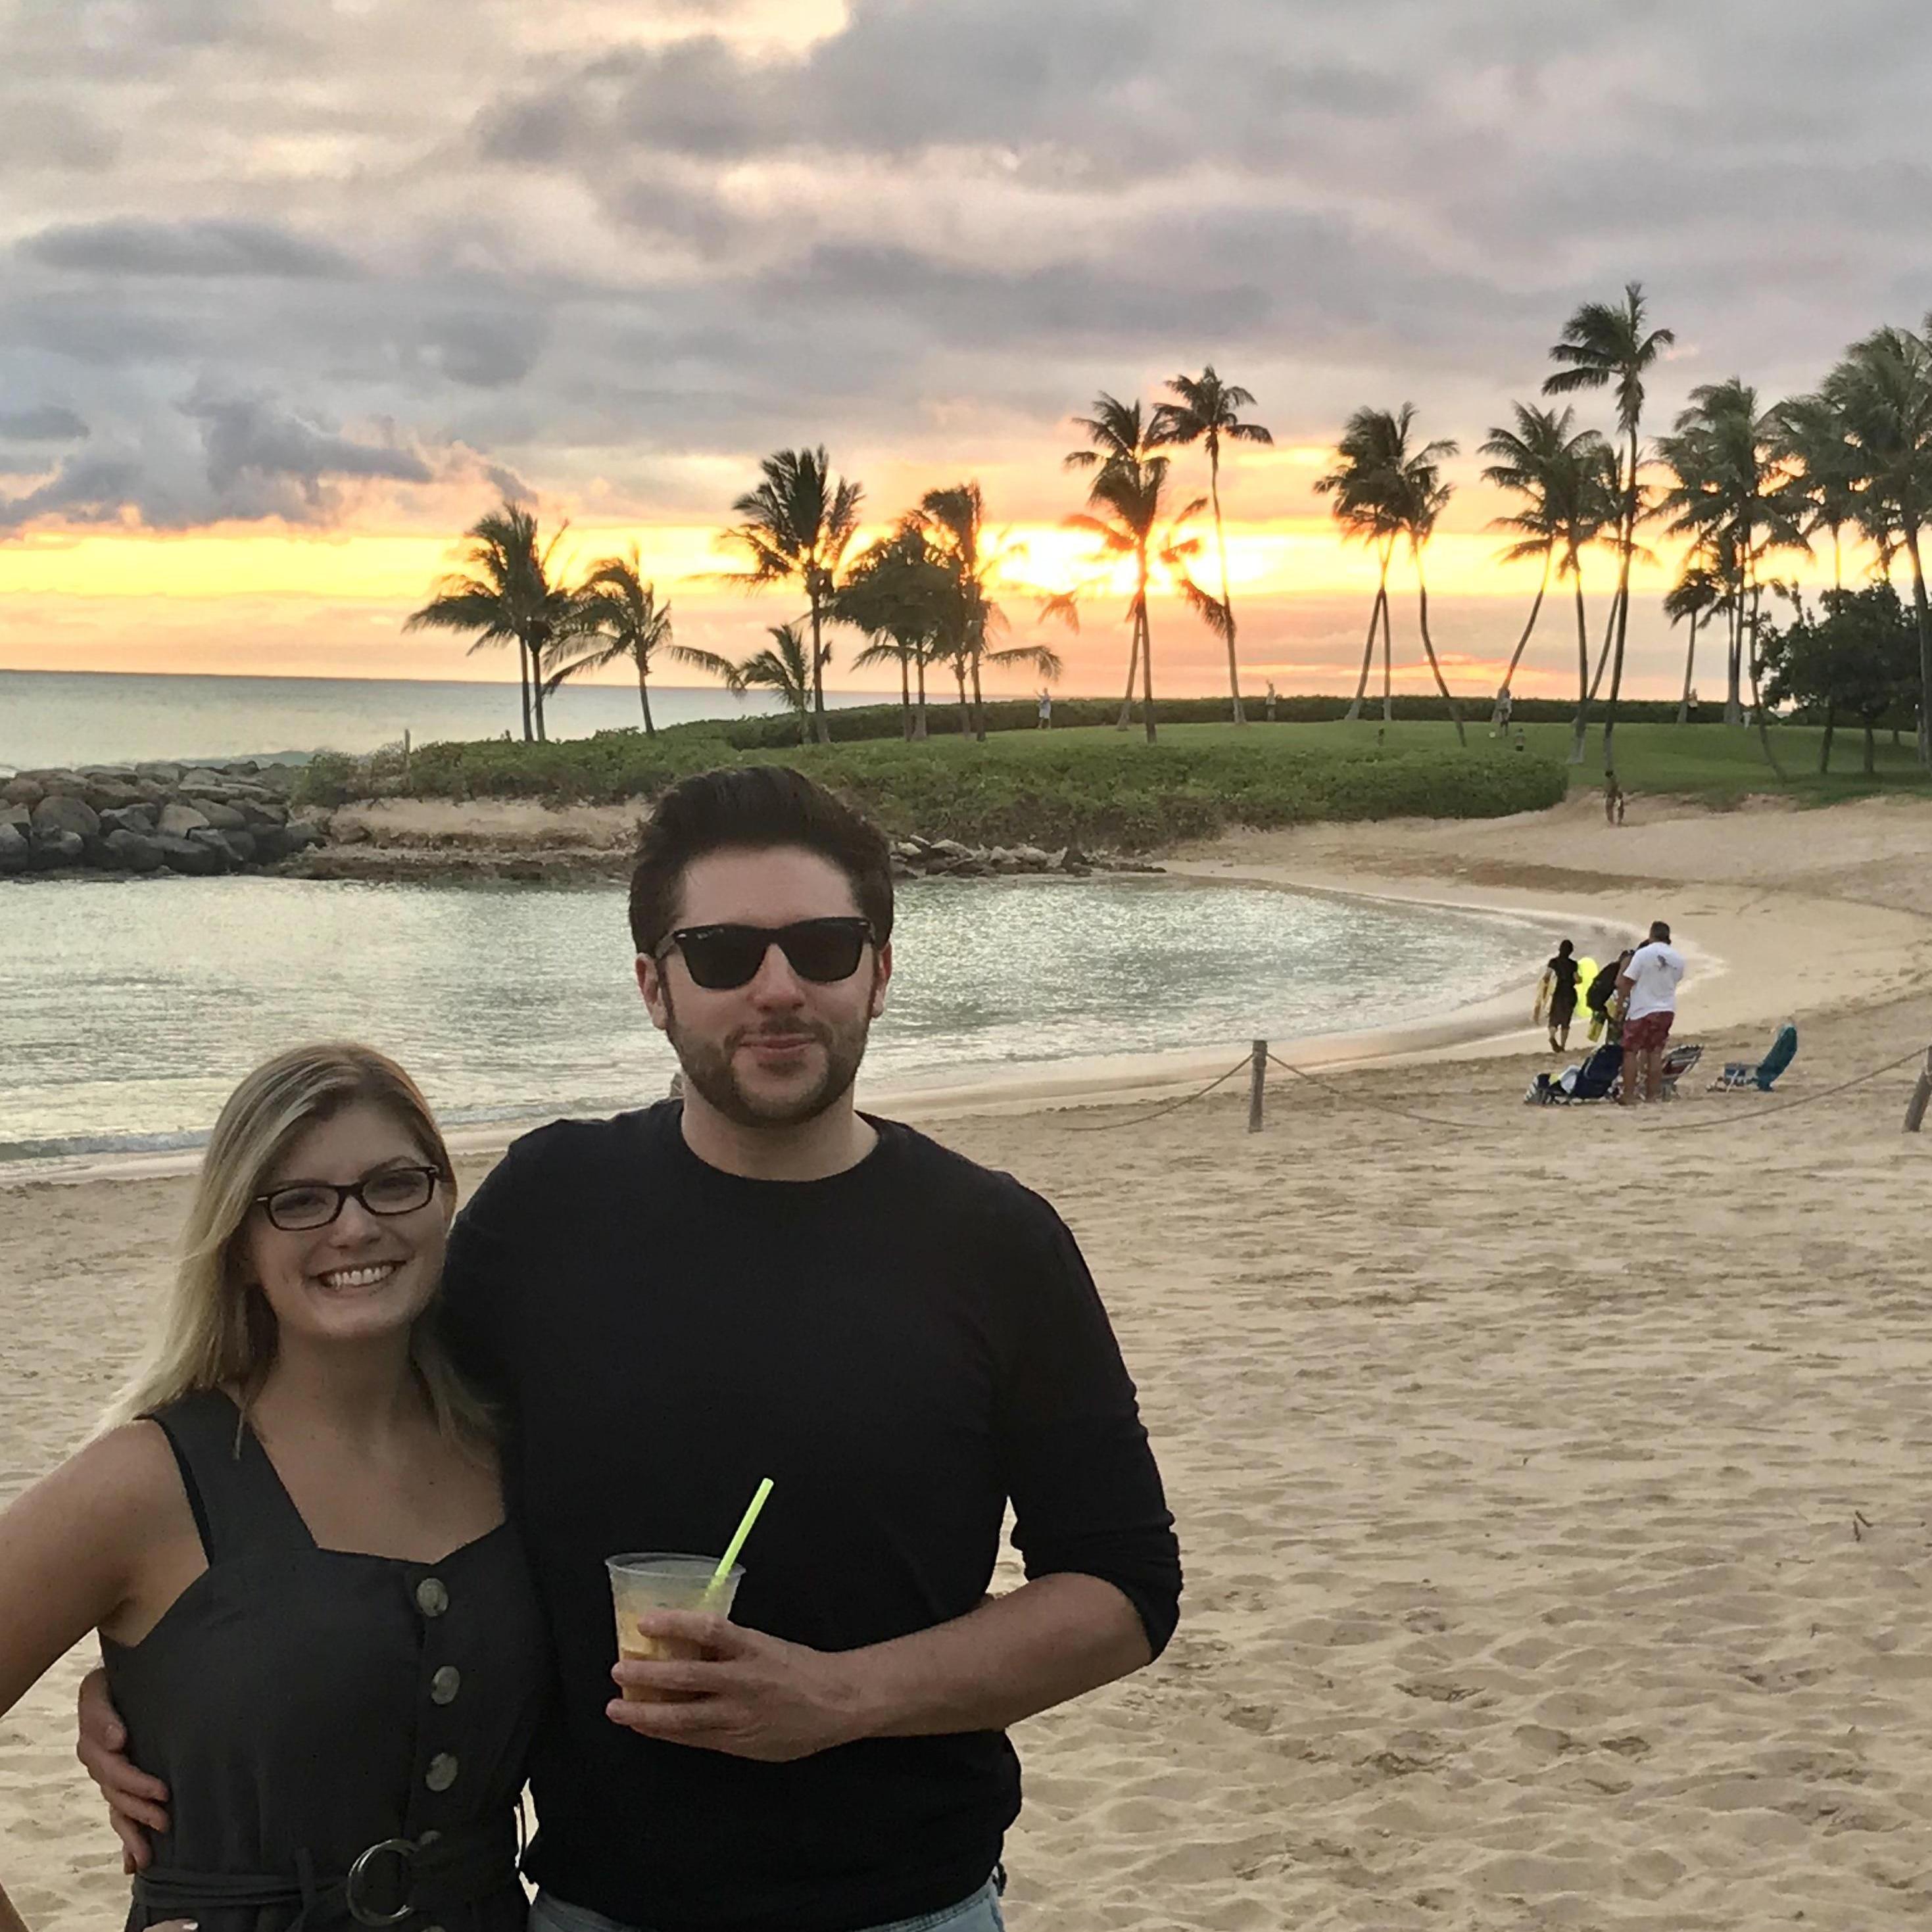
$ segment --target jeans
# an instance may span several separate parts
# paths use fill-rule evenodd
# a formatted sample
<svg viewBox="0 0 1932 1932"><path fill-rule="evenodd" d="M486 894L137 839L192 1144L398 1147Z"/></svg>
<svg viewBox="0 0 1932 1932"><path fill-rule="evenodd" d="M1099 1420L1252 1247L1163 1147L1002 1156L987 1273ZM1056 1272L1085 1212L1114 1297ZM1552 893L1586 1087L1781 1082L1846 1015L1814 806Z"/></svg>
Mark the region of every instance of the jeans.
<svg viewBox="0 0 1932 1932"><path fill-rule="evenodd" d="M977 1892L954 1904L931 1912L872 1928L862 1928L862 1932L1004 1932L1005 1924L999 1903L1005 1877L1004 1869L997 1870ZM547 1890L538 1891L529 1917L529 1932L642 1932L587 1909L568 1904Z"/></svg>

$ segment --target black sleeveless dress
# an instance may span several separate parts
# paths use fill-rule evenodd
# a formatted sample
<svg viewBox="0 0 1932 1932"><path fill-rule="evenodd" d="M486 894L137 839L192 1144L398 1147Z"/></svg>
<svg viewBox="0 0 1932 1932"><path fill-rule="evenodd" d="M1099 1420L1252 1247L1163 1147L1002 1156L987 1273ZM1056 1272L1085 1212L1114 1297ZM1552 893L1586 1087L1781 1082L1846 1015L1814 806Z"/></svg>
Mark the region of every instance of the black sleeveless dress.
<svg viewBox="0 0 1932 1932"><path fill-rule="evenodd" d="M171 1831L155 1840L153 1867L136 1880L129 1932L172 1917L196 1919L203 1932L325 1932L328 1927L388 1924L402 1932L522 1932L526 1900L515 1877L517 1796L550 1675L547 1639L518 1535L508 1523L431 1564L319 1549L258 1439L226 1394L208 1391L157 1414L178 1460L209 1565L138 1645L103 1644L110 1689L128 1731L131 1759L170 1786Z"/></svg>

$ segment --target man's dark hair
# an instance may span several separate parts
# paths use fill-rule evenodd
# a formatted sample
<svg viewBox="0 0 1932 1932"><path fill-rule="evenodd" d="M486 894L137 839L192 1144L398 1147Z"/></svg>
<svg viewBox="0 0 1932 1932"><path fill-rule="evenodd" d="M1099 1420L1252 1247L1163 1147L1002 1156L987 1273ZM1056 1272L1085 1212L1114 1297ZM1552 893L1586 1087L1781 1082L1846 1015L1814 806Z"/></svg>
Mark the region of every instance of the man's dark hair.
<svg viewBox="0 0 1932 1932"><path fill-rule="evenodd" d="M718 769L684 779L662 794L644 826L629 891L629 922L638 953L654 956L676 920L685 871L695 860L719 851L798 848L817 854L836 866L849 879L860 913L872 924L876 943L882 946L891 934L895 907L890 851L884 836L868 819L804 774L782 764L755 764Z"/></svg>
<svg viewBox="0 0 1932 1932"><path fill-rule="evenodd" d="M1558 956L1567 957L1574 952L1574 943L1567 938L1559 942Z"/></svg>
<svg viewBox="0 0 1932 1932"><path fill-rule="evenodd" d="M1652 922L1649 936L1652 942L1669 944L1671 936L1670 926L1665 921L1658 920Z"/></svg>

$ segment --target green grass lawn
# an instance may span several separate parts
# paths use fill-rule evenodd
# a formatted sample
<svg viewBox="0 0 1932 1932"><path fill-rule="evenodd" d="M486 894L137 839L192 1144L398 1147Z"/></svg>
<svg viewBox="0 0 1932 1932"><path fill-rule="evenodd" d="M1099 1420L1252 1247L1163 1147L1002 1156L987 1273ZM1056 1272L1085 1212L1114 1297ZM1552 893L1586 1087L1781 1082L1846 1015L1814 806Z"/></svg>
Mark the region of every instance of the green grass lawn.
<svg viewBox="0 0 1932 1932"><path fill-rule="evenodd" d="M1756 731L1710 723L1681 727L1670 724L1622 722L1616 734L1619 778L1628 791L1684 794L1722 805L1756 794L1783 792L1810 804L1894 791L1932 795L1932 777L1918 768L1910 731L1894 748L1888 730L1876 736L1874 776L1864 776L1862 733L1841 728L1834 735L1829 775L1817 772L1822 728L1778 724L1770 730L1771 742L1786 776L1782 784L1767 764ZM1261 728L1267 734L1312 748L1372 747L1380 725L1364 722L1282 724ZM1446 722L1397 720L1387 728L1390 749L1454 751L1454 728ZM1561 761L1568 758L1571 734L1568 724L1551 722L1523 726L1526 751ZM1571 790L1599 791L1604 779L1600 729L1592 728L1584 764L1570 769ZM1159 726L1161 743L1236 736L1232 725L1180 724ZM1468 726L1471 755L1514 756L1508 746L1490 737L1486 715ZM1105 728L1069 733L1001 734L1002 740L1066 736L1111 740L1117 734Z"/></svg>

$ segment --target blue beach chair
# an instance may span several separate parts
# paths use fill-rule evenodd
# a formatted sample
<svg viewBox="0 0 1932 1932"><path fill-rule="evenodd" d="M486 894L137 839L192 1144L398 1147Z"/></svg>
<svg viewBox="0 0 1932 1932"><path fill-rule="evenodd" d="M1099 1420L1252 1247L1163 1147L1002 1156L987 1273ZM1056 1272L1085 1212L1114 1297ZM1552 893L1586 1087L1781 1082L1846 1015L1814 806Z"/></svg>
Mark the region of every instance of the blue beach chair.
<svg viewBox="0 0 1932 1932"><path fill-rule="evenodd" d="M1796 1025L1788 1022L1780 1028L1768 1053L1758 1063L1727 1063L1712 1090L1738 1090L1750 1086L1768 1093L1796 1058L1799 1042Z"/></svg>

